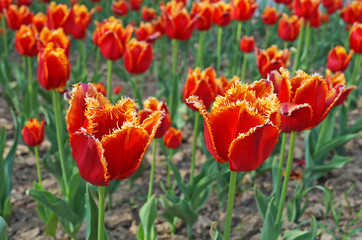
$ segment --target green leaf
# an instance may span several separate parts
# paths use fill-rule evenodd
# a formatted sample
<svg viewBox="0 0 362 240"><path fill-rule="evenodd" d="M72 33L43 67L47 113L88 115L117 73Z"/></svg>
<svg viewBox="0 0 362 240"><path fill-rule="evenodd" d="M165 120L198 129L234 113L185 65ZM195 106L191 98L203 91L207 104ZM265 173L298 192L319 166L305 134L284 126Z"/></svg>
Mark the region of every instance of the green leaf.
<svg viewBox="0 0 362 240"><path fill-rule="evenodd" d="M358 133L354 133L356 134L348 134L337 137L332 139L324 144L313 154L313 158L318 158L325 154L327 154L327 152L333 148L338 146L343 145L350 140L359 136L361 135Z"/></svg>
<svg viewBox="0 0 362 240"><path fill-rule="evenodd" d="M255 186L254 187L254 193L257 205L258 210L264 221L265 221L266 216L270 203L270 198L269 198L264 194ZM277 209L274 203L270 208L271 208L270 210L275 217L277 213Z"/></svg>
<svg viewBox="0 0 362 240"><path fill-rule="evenodd" d="M153 195L141 208L139 212L140 220L141 220L145 236L148 238L146 239L151 239L151 234L152 230L154 227L154 223L157 218L158 215L157 210L157 202L155 196Z"/></svg>
<svg viewBox="0 0 362 240"><path fill-rule="evenodd" d="M275 225L275 221L274 216L276 216L276 214L273 214L273 210L272 210L274 206L274 198L272 198L268 204L267 210L265 215L264 224L261 233L260 239L263 240L276 240L278 237L277 230L276 232Z"/></svg>
<svg viewBox="0 0 362 240"><path fill-rule="evenodd" d="M54 238L55 240L55 236L58 224L58 215L53 212L52 213L49 218L47 222L46 221L45 233L50 236Z"/></svg>
<svg viewBox="0 0 362 240"><path fill-rule="evenodd" d="M8 238L8 228L5 220L0 216L0 239L5 240L9 239Z"/></svg>
<svg viewBox="0 0 362 240"><path fill-rule="evenodd" d="M216 227L217 223L216 222L212 222L210 228L210 235L212 240L223 240L222 234L218 231Z"/></svg>
<svg viewBox="0 0 362 240"><path fill-rule="evenodd" d="M177 185L180 189L183 194L184 194L186 198L190 198L190 194L187 188L186 187L184 182L178 169L175 164L170 161L170 159L167 159L167 161L171 168L173 172L175 180L176 180L177 184Z"/></svg>
<svg viewBox="0 0 362 240"><path fill-rule="evenodd" d="M312 240L316 239L317 231L317 223L315 218L313 216L312 218L312 223L309 231L305 231L295 230L285 231L284 234L283 240Z"/></svg>

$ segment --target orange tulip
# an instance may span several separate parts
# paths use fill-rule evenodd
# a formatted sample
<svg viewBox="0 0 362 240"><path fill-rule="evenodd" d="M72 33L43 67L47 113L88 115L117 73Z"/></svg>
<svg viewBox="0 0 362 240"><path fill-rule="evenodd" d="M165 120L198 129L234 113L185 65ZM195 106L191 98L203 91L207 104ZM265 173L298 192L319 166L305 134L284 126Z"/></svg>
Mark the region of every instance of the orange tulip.
<svg viewBox="0 0 362 240"><path fill-rule="evenodd" d="M44 89L48 90L60 88L65 87L66 83L70 76L70 65L67 57L64 50L56 45L54 42L50 42L39 52L38 57L38 72L37 74L39 83Z"/></svg>
<svg viewBox="0 0 362 240"><path fill-rule="evenodd" d="M88 26L90 22L92 16L94 12L94 8L90 11L88 11L87 7L84 5L75 4L72 6L71 13L72 17L68 18L68 19L65 24L65 29L70 29L69 32L73 37L75 39L81 39L85 38L86 34L86 29Z"/></svg>
<svg viewBox="0 0 362 240"><path fill-rule="evenodd" d="M231 5L223 1L220 1L213 4L214 8L213 21L214 24L220 26L225 26L229 25L232 19L232 9Z"/></svg>
<svg viewBox="0 0 362 240"><path fill-rule="evenodd" d="M280 75L278 72L274 71L270 78L274 85L274 90L278 97L281 104L280 110L281 114L281 130L284 132L301 131L313 128L322 122L328 114L332 107L342 103L348 96L348 95L355 87L347 87L342 83L335 84L332 89L324 78L318 74L309 75L304 72L299 70L295 76L291 78L289 73L286 69L282 69Z"/></svg>
<svg viewBox="0 0 362 240"><path fill-rule="evenodd" d="M218 90L218 86L216 82L216 73L213 68L209 67L202 72L198 67L194 70L189 68L187 78L183 92L183 98L188 107L195 111L199 110L193 106L195 105L189 103L186 101L189 97L194 95L198 97L202 101L206 108L210 107L216 96Z"/></svg>
<svg viewBox="0 0 362 240"><path fill-rule="evenodd" d="M229 167L231 171L240 172L246 172L254 170L262 164L272 152L277 141L280 132L279 127L280 123L279 102L277 98L273 93L273 87L270 81L261 80L249 85L242 85L240 81L236 81L230 89L226 92L224 96L217 96L209 114L207 108L195 95L187 99L188 103L193 104L200 112L204 118L204 135L206 147L213 157L220 163L224 163L229 162Z"/></svg>
<svg viewBox="0 0 362 240"><path fill-rule="evenodd" d="M33 21L32 22L38 33L40 33L44 27L45 25L46 27L47 19L47 18L45 14L41 12L37 13L33 18Z"/></svg>
<svg viewBox="0 0 362 240"><path fill-rule="evenodd" d="M129 25L124 29L121 21L112 16L102 22L95 30L93 34L93 41L100 49L100 51L104 57L110 60L114 61L119 59L122 57L125 46L131 37L133 30L133 26Z"/></svg>
<svg viewBox="0 0 362 240"><path fill-rule="evenodd" d="M195 27L200 31L206 31L210 29L212 25L213 17L213 5L211 4L207 1L203 2L193 2L192 8L191 11L191 17L196 19Z"/></svg>
<svg viewBox="0 0 362 240"><path fill-rule="evenodd" d="M175 128L172 128L172 127L168 129L163 138L164 142L164 144L167 148L174 149L178 148L180 145L182 140L181 131L180 131Z"/></svg>
<svg viewBox="0 0 362 240"><path fill-rule="evenodd" d="M351 49L358 54L362 54L362 24L360 23L355 23L350 31L349 40L349 45L350 49Z"/></svg>
<svg viewBox="0 0 362 240"><path fill-rule="evenodd" d="M140 122L136 110L137 105L130 98L120 99L116 105L112 105L102 94L98 93L93 85L77 83L72 92L69 108L66 115L66 119L70 145L72 149L72 155L78 167L81 177L92 184L100 186L108 185L111 180L119 180L128 178L134 174L140 166L142 159L158 128L161 123L162 116L162 112L155 112L141 123Z"/></svg>
<svg viewBox="0 0 362 240"><path fill-rule="evenodd" d="M277 46L273 45L272 46L265 50L257 49L256 50L257 63L258 69L262 77L267 78L268 74L272 71L274 70L278 70L282 67L286 67L289 63L289 59L290 53L288 49L280 50L278 52L278 50Z"/></svg>
<svg viewBox="0 0 362 240"><path fill-rule="evenodd" d="M133 38L127 44L125 48L123 59L124 66L126 70L130 73L135 74L140 74L145 72L149 67L152 61L153 57L153 49L152 45L144 41L137 41L137 40Z"/></svg>
<svg viewBox="0 0 362 240"><path fill-rule="evenodd" d="M302 23L302 19L298 19L298 17L294 15L293 15L289 17L287 16L289 15L283 14L283 16L279 23L278 28L278 34L281 39L285 41L295 41L298 37L300 29Z"/></svg>
<svg viewBox="0 0 362 240"><path fill-rule="evenodd" d="M294 3L293 10L294 8L294 14L301 18L303 18L307 21L309 21L317 17L319 5L320 5L320 1L318 0L295 0Z"/></svg>
<svg viewBox="0 0 362 240"><path fill-rule="evenodd" d="M107 96L107 94L105 86L100 82L98 83L92 83L92 85L96 88L97 92L102 94L103 96Z"/></svg>
<svg viewBox="0 0 362 240"><path fill-rule="evenodd" d="M26 56L33 57L37 55L37 46L36 37L35 39L36 32L33 26L30 26L22 25L15 35L15 47L16 49L21 55Z"/></svg>
<svg viewBox="0 0 362 240"><path fill-rule="evenodd" d="M338 72L334 74L328 69L326 69L326 76L325 78L328 88L329 91L337 92L342 90L342 91L341 95L337 101L336 100L335 106L341 105L346 99L351 91L357 88L355 86L345 87L346 85L346 79L344 73L340 72Z"/></svg>
<svg viewBox="0 0 362 240"><path fill-rule="evenodd" d="M343 1L341 0L322 0L322 2L323 6L327 9L327 13L329 14L333 14L336 11L342 8L343 6Z"/></svg>
<svg viewBox="0 0 362 240"><path fill-rule="evenodd" d="M344 47L340 46L337 46L331 50L330 51L328 55L327 62L327 68L333 72L344 72L347 68L349 63L352 58L353 54L353 50L352 49L348 55L347 54L346 50Z"/></svg>
<svg viewBox="0 0 362 240"><path fill-rule="evenodd" d="M53 42L56 46L61 48L64 49L66 56L69 57L70 47L70 37L67 37L64 32L62 28L59 28L55 30L50 30L46 27L44 27L42 31L40 33L38 39L38 50L39 50L45 47L48 43Z"/></svg>
<svg viewBox="0 0 362 240"><path fill-rule="evenodd" d="M141 123L155 112L162 112L164 115L163 120L162 118L161 123L155 134L154 138L159 138L163 137L167 130L170 128L171 124L171 120L168 108L165 102L163 101L159 101L155 98L154 97L150 97L144 101L144 108L143 110L139 112L140 122Z"/></svg>
<svg viewBox="0 0 362 240"><path fill-rule="evenodd" d="M55 2L51 2L47 7L46 16L47 14L47 27L50 29L57 29L61 27L62 27L66 34L69 34L70 32L69 26L66 26L67 21L71 21L71 17L72 19L74 13L68 9L67 5L65 4L58 4L58 6Z"/></svg>
<svg viewBox="0 0 362 240"><path fill-rule="evenodd" d="M341 12L341 15L347 24L353 25L355 22L362 23L362 1L354 0L351 4L346 6Z"/></svg>
<svg viewBox="0 0 362 240"><path fill-rule="evenodd" d="M30 118L22 130L22 135L25 143L29 146L33 147L38 146L43 142L44 138L44 126L45 124L44 119L40 124L38 120L36 119Z"/></svg>
<svg viewBox="0 0 362 240"><path fill-rule="evenodd" d="M15 5L11 5L5 11L5 15L8 27L13 30L19 30L21 25L27 25L31 24L33 19L33 15L30 11L26 6L22 6L19 8Z"/></svg>
<svg viewBox="0 0 362 240"><path fill-rule="evenodd" d="M261 16L263 22L267 25L272 25L276 24L281 14L277 12L276 8L274 7L267 6L264 10Z"/></svg>
<svg viewBox="0 0 362 240"><path fill-rule="evenodd" d="M13 1L11 0L1 0L0 3L0 13L2 13L9 8L10 4L11 6Z"/></svg>
<svg viewBox="0 0 362 240"><path fill-rule="evenodd" d="M144 0L129 0L130 7L133 11L137 11L139 10L141 5L143 1Z"/></svg>
<svg viewBox="0 0 362 240"><path fill-rule="evenodd" d="M164 16L161 16L156 19L157 20L152 21L152 24L155 32L159 32L161 36L165 34L165 25Z"/></svg>
<svg viewBox="0 0 362 240"><path fill-rule="evenodd" d="M233 0L231 4L232 4L233 12L233 17L235 20L242 21L247 21L251 19L255 11L258 7L258 4L254 2L256 1L254 0Z"/></svg>
<svg viewBox="0 0 362 240"><path fill-rule="evenodd" d="M142 8L141 15L142 19L145 21L151 21L155 19L156 15L156 10L152 8L149 8L145 6Z"/></svg>
<svg viewBox="0 0 362 240"><path fill-rule="evenodd" d="M119 0L117 1L112 3L112 10L115 16L126 16L128 12L128 3L124 0Z"/></svg>
<svg viewBox="0 0 362 240"><path fill-rule="evenodd" d="M240 41L240 49L242 52L249 53L253 52L255 48L255 43L254 38L253 36L247 37L249 36L244 36Z"/></svg>
<svg viewBox="0 0 362 240"><path fill-rule="evenodd" d="M140 26L139 27L135 29L135 36L138 41L145 41L152 44L154 43L156 39L157 39L162 35L157 31L155 31L154 26L149 22L143 23L145 22L140 22Z"/></svg>
<svg viewBox="0 0 362 240"><path fill-rule="evenodd" d="M179 1L179 3L173 0L167 3L166 8L164 13L166 21L165 22L165 29L166 33L169 38L174 39L185 41L189 40L191 38L194 28L195 24L195 20L192 20L183 3Z"/></svg>

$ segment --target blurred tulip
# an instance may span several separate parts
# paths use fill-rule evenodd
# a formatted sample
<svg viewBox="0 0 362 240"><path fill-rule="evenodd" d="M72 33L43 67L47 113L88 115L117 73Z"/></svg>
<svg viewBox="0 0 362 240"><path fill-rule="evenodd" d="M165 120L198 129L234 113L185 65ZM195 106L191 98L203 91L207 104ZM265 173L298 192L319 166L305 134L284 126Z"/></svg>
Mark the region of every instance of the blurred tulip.
<svg viewBox="0 0 362 240"><path fill-rule="evenodd" d="M102 7L99 5L98 4L95 8L96 12L98 13L102 12Z"/></svg>
<svg viewBox="0 0 362 240"><path fill-rule="evenodd" d="M309 20L316 18L319 10L318 10L320 3L320 1L318 0L295 0L293 7L295 16L296 14L299 18L303 18L307 21L311 21Z"/></svg>
<svg viewBox="0 0 362 240"><path fill-rule="evenodd" d="M130 73L135 74L140 74L145 72L149 67L152 61L153 57L153 49L152 45L147 43L144 41L137 41L137 40L133 38L127 44L125 48L123 59L124 66L126 70Z"/></svg>
<svg viewBox="0 0 362 240"><path fill-rule="evenodd" d="M38 0L38 2L43 3L47 3L51 1L49 0Z"/></svg>
<svg viewBox="0 0 362 240"><path fill-rule="evenodd" d="M104 85L100 82L98 83L92 83L92 85L96 88L97 92L102 94L102 95L106 97L107 95L106 89Z"/></svg>
<svg viewBox="0 0 362 240"><path fill-rule="evenodd" d="M216 81L216 71L210 67L202 71L198 67L194 70L189 68L187 78L183 92L183 98L188 107L195 111L199 110L193 106L195 105L189 103L186 101L189 97L194 95L198 97L203 103L207 109L210 107L216 96L217 91L219 90Z"/></svg>
<svg viewBox="0 0 362 240"><path fill-rule="evenodd" d="M73 17L69 18L68 19L65 24L65 29L70 29L69 33L73 36L74 39L84 39L86 35L86 29L88 26L90 22L92 16L94 12L94 8L90 11L88 11L87 7L84 5L74 4L71 10Z"/></svg>
<svg viewBox="0 0 362 240"><path fill-rule="evenodd" d="M47 19L47 18L45 14L41 12L37 13L33 18L33 21L32 22L38 33L40 33L44 27L45 25L46 27Z"/></svg>
<svg viewBox="0 0 362 240"><path fill-rule="evenodd" d="M140 122L136 110L137 105L130 98L120 99L116 105L112 105L102 94L98 93L93 85L78 83L73 89L69 108L67 112L66 119L70 145L72 149L72 155L77 165L82 178L94 185L101 186L108 185L111 180L119 180L128 178L134 174L140 166L142 159L158 128L161 123L162 116L162 112L155 112L141 123Z"/></svg>
<svg viewBox="0 0 362 240"><path fill-rule="evenodd" d="M154 32L159 32L161 36L165 34L165 22L163 16L161 16L156 19L157 20L152 21L153 29L154 27Z"/></svg>
<svg viewBox="0 0 362 240"><path fill-rule="evenodd" d="M25 143L29 146L33 147L38 146L43 142L44 138L44 128L45 122L46 121L42 120L41 125L37 119L30 118L22 130L22 135Z"/></svg>
<svg viewBox="0 0 362 240"><path fill-rule="evenodd" d="M56 45L55 43L51 42L44 47L46 48L41 49L38 55L38 72L37 74L39 83L44 89L49 90L65 87L66 83L70 76L70 65L67 57L64 50Z"/></svg>
<svg viewBox="0 0 362 240"><path fill-rule="evenodd" d="M336 11L342 8L343 6L343 1L341 0L322 0L322 2L323 6L327 9L327 13L329 14L333 14Z"/></svg>
<svg viewBox="0 0 362 240"><path fill-rule="evenodd" d="M229 162L229 167L231 171L240 172L246 172L254 170L262 164L266 160L273 150L278 138L280 132L279 127L280 123L279 102L277 98L273 93L273 87L270 81L261 80L249 85L242 85L240 81L236 81L224 96L217 96L209 114L207 108L199 98L195 96L188 98L187 102L197 108L204 117L204 135L206 147L213 157L220 163L224 163Z"/></svg>
<svg viewBox="0 0 362 240"><path fill-rule="evenodd" d="M185 41L189 40L191 38L194 28L196 22L192 20L183 3L179 3L174 0L170 1L172 2L167 3L166 8L164 13L166 18L165 25L165 29L166 33L169 38L174 39Z"/></svg>
<svg viewBox="0 0 362 240"><path fill-rule="evenodd" d="M257 65L258 69L260 73L263 78L267 78L268 74L269 73L274 70L278 70L282 67L286 67L289 63L289 58L290 54L289 49L279 50L279 52L277 46L273 45L266 50L256 49Z"/></svg>
<svg viewBox="0 0 362 240"><path fill-rule="evenodd" d="M318 10L316 17L309 20L310 24L310 27L317 28L318 28L322 25L322 21L321 17L322 15L320 11ZM308 22L304 23L307 24L307 23Z"/></svg>
<svg viewBox="0 0 362 240"><path fill-rule="evenodd" d="M341 14L346 23L352 25L356 22L361 23L362 23L362 1L354 0L351 4L346 6L341 12Z"/></svg>
<svg viewBox="0 0 362 240"><path fill-rule="evenodd" d="M120 86L116 86L113 88L113 92L115 95L119 95L121 93L122 89L122 87Z"/></svg>
<svg viewBox="0 0 362 240"><path fill-rule="evenodd" d="M220 2L216 2L213 6L214 6L213 23L216 25L221 26L223 26L221 27L229 25L232 19L232 9L231 5L223 1L218 1Z"/></svg>
<svg viewBox="0 0 362 240"><path fill-rule="evenodd" d="M1 0L0 3L0 13L2 13L9 8L10 4L11 6L13 2L13 0Z"/></svg>
<svg viewBox="0 0 362 240"><path fill-rule="evenodd" d="M46 16L47 14L47 27L52 30L53 29L57 29L62 27L65 33L69 35L70 31L69 26L66 26L67 21L71 21L71 17L72 19L74 13L68 8L66 4L58 4L58 6L55 2L51 2L47 7Z"/></svg>
<svg viewBox="0 0 362 240"><path fill-rule="evenodd" d="M191 12L191 18L196 19L195 26L199 31L206 31L210 29L212 25L213 21L213 5L208 2L209 1L206 1L202 2L193 2Z"/></svg>
<svg viewBox="0 0 362 240"><path fill-rule="evenodd" d="M161 35L158 31L155 31L154 26L149 22L143 23L145 22L140 22L140 26L135 29L135 36L138 41L145 41L152 44L154 43L156 39L157 39L162 36Z"/></svg>
<svg viewBox="0 0 362 240"><path fill-rule="evenodd" d="M155 19L156 17L156 10L152 8L149 8L145 6L142 8L141 15L142 19L145 21L151 21Z"/></svg>
<svg viewBox="0 0 362 240"><path fill-rule="evenodd" d="M55 30L50 30L46 27L44 27L42 31L40 33L38 39L38 50L39 50L45 47L48 43L53 42L56 46L61 48L64 49L66 56L69 57L70 47L70 37L66 36L62 28L59 28Z"/></svg>
<svg viewBox="0 0 362 240"><path fill-rule="evenodd" d="M278 28L278 34L281 39L285 41L294 41L298 38L302 22L302 19L298 19L298 17L294 15L293 15L289 17L288 16L287 14L283 14L283 16L279 23Z"/></svg>
<svg viewBox="0 0 362 240"><path fill-rule="evenodd" d="M240 41L240 50L245 53L249 53L253 52L255 48L255 43L254 38L253 36L247 37L249 36L244 36Z"/></svg>
<svg viewBox="0 0 362 240"><path fill-rule="evenodd" d="M267 25L275 25L277 22L281 14L277 12L276 8L274 7L267 6L264 10L261 16L262 21Z"/></svg>
<svg viewBox="0 0 362 240"><path fill-rule="evenodd" d="M280 75L278 72L274 71L270 78L274 85L274 92L276 93L281 104L280 110L281 114L281 130L288 133L292 131L301 131L313 128L321 123L328 114L331 108L342 103L347 98L349 94L355 87L348 87L343 84L339 83L331 88L328 85L326 80L322 76L315 74L311 76L300 70L296 72L296 76L290 78L290 74L287 69L282 69Z"/></svg>
<svg viewBox="0 0 362 240"><path fill-rule="evenodd" d="M351 50L358 54L362 54L362 24L360 23L355 23L350 31L349 38L349 46Z"/></svg>
<svg viewBox="0 0 362 240"><path fill-rule="evenodd" d="M90 0L94 3L96 3L101 2L101 0Z"/></svg>
<svg viewBox="0 0 362 240"><path fill-rule="evenodd" d="M133 11L137 11L139 10L141 5L143 1L144 0L129 0L129 3L130 7Z"/></svg>
<svg viewBox="0 0 362 240"><path fill-rule="evenodd" d="M34 0L16 0L16 4L19 6L24 6L22 5L27 6L28 6L32 5L33 1Z"/></svg>
<svg viewBox="0 0 362 240"><path fill-rule="evenodd" d="M254 1L256 0L233 0L231 3L233 10L233 18L238 21L247 21L251 19L255 11L258 8L258 4Z"/></svg>
<svg viewBox="0 0 362 240"><path fill-rule="evenodd" d="M168 129L163 138L164 144L167 148L174 149L178 148L180 145L182 140L181 131L180 131L175 128L172 127Z"/></svg>
<svg viewBox="0 0 362 240"><path fill-rule="evenodd" d="M24 56L33 57L37 55L37 44L35 34L36 36L36 31L32 25L26 26L27 25L22 25L15 35L15 47L18 52L22 55Z"/></svg>
<svg viewBox="0 0 362 240"><path fill-rule="evenodd" d="M118 0L112 3L112 10L115 16L120 16L118 17L126 16L128 12L128 3L124 0Z"/></svg>
<svg viewBox="0 0 362 240"><path fill-rule="evenodd" d="M6 11L5 9L5 15L8 27L13 30L19 30L21 25L28 25L32 23L33 18L33 14L26 6L22 6L18 8L18 6L14 5L10 5Z"/></svg>
<svg viewBox="0 0 362 240"><path fill-rule="evenodd" d="M351 59L352 59L353 54L353 50L352 49L348 55L344 47L340 46L336 46L329 52L327 60L327 68L333 72L344 72L347 68Z"/></svg>
<svg viewBox="0 0 362 240"><path fill-rule="evenodd" d="M159 101L155 98L154 97L150 97L144 101L144 108L143 110L139 112L140 122L141 123L155 112L161 112L165 115L164 116L161 121L161 123L155 134L154 138L159 138L163 137L167 130L170 128L171 124L171 120L168 108L165 101Z"/></svg>

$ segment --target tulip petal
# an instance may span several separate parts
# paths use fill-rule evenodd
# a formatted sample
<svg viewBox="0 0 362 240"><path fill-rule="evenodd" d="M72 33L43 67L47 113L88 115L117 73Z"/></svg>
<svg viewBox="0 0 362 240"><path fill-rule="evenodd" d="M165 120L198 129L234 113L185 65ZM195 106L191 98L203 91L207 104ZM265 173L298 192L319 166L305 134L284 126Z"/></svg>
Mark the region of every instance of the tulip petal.
<svg viewBox="0 0 362 240"><path fill-rule="evenodd" d="M276 143L277 143L279 134L279 129L270 122L263 125L258 126L251 129L245 134L240 134L230 145L228 157L231 171L242 172L248 172L254 170L262 164L266 160L273 150Z"/></svg>
<svg viewBox="0 0 362 240"><path fill-rule="evenodd" d="M98 43L100 48L100 50L103 56L108 59L114 61L119 59L123 56L124 47L121 41L115 33L109 31L103 35L99 37Z"/></svg>
<svg viewBox="0 0 362 240"><path fill-rule="evenodd" d="M306 129L310 121L313 112L311 106L308 104L300 104L286 103L282 103L280 108L281 114L281 129L283 132L300 131Z"/></svg>

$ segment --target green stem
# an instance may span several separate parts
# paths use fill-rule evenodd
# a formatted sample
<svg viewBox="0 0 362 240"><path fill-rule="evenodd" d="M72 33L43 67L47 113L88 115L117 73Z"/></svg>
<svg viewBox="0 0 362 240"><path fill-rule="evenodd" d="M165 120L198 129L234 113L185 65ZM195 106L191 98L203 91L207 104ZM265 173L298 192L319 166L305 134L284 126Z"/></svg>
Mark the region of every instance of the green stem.
<svg viewBox="0 0 362 240"><path fill-rule="evenodd" d="M353 85L357 84L358 77L358 73L361 67L361 63L360 63L362 58L362 54L355 54L355 60L352 74L351 79L351 85Z"/></svg>
<svg viewBox="0 0 362 240"><path fill-rule="evenodd" d="M330 119L333 113L334 116L334 112L332 108L332 110L327 116L324 120L321 125L321 128L319 132L317 141L316 146L315 150L316 149L319 149L320 145L323 143L322 140L324 137L328 128L328 124Z"/></svg>
<svg viewBox="0 0 362 240"><path fill-rule="evenodd" d="M5 18L3 15L1 22L2 27L4 32L3 35L3 41L4 53L6 59L8 55L7 37L7 31L5 22Z"/></svg>
<svg viewBox="0 0 362 240"><path fill-rule="evenodd" d="M111 100L112 92L112 62L111 60L107 60L107 71L108 69L107 74L107 96L109 100Z"/></svg>
<svg viewBox="0 0 362 240"><path fill-rule="evenodd" d="M168 190L171 190L171 168L169 162L170 161L172 160L173 153L173 149L169 149L169 154L167 164L167 184Z"/></svg>
<svg viewBox="0 0 362 240"><path fill-rule="evenodd" d="M177 62L178 46L178 42L176 39L172 39L172 90L170 98L170 102L169 107L170 105L170 111L171 121L174 122L174 118L177 110L177 100L178 90L177 71Z"/></svg>
<svg viewBox="0 0 362 240"><path fill-rule="evenodd" d="M31 57L27 57L28 79L28 88L30 99L29 97L29 102L30 112L34 112L33 105L34 92L33 87L32 74L32 70Z"/></svg>
<svg viewBox="0 0 362 240"><path fill-rule="evenodd" d="M187 224L186 229L187 227L186 231L187 229L187 235L188 239L191 239L192 237L192 225Z"/></svg>
<svg viewBox="0 0 362 240"><path fill-rule="evenodd" d="M224 240L229 240L230 236L231 225L233 206L234 200L235 188L236 182L237 172L231 171L230 174L229 189L228 198L227 211L225 223L224 234Z"/></svg>
<svg viewBox="0 0 362 240"><path fill-rule="evenodd" d="M300 53L301 51L301 46L303 37L304 29L304 23L302 22L300 29L300 30L297 43L297 51L295 56L294 61L292 72L293 75L296 70L298 66Z"/></svg>
<svg viewBox="0 0 362 240"><path fill-rule="evenodd" d="M143 106L142 99L140 95L140 91L138 85L138 75L134 74L133 77L133 84L131 84L132 86L133 97L134 97L139 105L139 106L142 110Z"/></svg>
<svg viewBox="0 0 362 240"><path fill-rule="evenodd" d="M144 87L144 80L145 74L142 74L140 78L142 78L139 80L141 80L139 92L139 97L142 102L143 97Z"/></svg>
<svg viewBox="0 0 362 240"><path fill-rule="evenodd" d="M78 40L79 48L79 53L77 61L77 69L79 72L77 73L81 73L78 75L81 76L83 75L83 71L85 70L85 67L83 67L85 63L84 52L84 45L82 40Z"/></svg>
<svg viewBox="0 0 362 240"><path fill-rule="evenodd" d="M286 197L287 191L290 175L291 169L292 168L294 149L296 136L296 132L294 131L292 132L291 133L290 142L289 151L286 169L283 185L282 190L281 197L279 203L278 211L276 219L275 224L276 229L279 229L282 217L283 210Z"/></svg>
<svg viewBox="0 0 362 240"><path fill-rule="evenodd" d="M197 56L195 65L201 68L202 70L203 66L203 61L202 57L203 53L203 47L204 39L206 32L207 31L201 31L199 35L199 41L197 53Z"/></svg>
<svg viewBox="0 0 362 240"><path fill-rule="evenodd" d="M308 53L310 40L311 36L311 31L310 22L307 22L306 29L306 36L305 41L304 48L302 56L302 61L305 61Z"/></svg>
<svg viewBox="0 0 362 240"><path fill-rule="evenodd" d="M105 186L100 186L98 187L99 195L99 201L98 218L98 238L96 239L100 240L104 240L104 227L105 203Z"/></svg>
<svg viewBox="0 0 362 240"><path fill-rule="evenodd" d="M94 75L98 76L98 72L100 59L100 50L101 49L97 48L96 53L95 67L94 71ZM97 79L96 78L92 78L93 82Z"/></svg>
<svg viewBox="0 0 362 240"><path fill-rule="evenodd" d="M281 149L280 147L279 163L278 167L277 180L276 197L276 203L280 202L279 201L281 188L281 181L283 169L284 158L285 152L285 148L287 136L287 133L283 133L282 136Z"/></svg>
<svg viewBox="0 0 362 240"><path fill-rule="evenodd" d="M219 26L218 28L217 43L217 73L220 74L221 60L221 49L222 33L222 27Z"/></svg>
<svg viewBox="0 0 362 240"><path fill-rule="evenodd" d="M69 190L68 185L68 181L65 168L64 158L64 154L62 138L61 121L61 112L59 100L58 93L56 90L52 90L52 98L55 116L56 127L57 141L58 146L59 156L61 167L64 184L65 192L65 196L68 196Z"/></svg>
<svg viewBox="0 0 362 240"><path fill-rule="evenodd" d="M270 32L270 27L268 26L266 26L265 40L264 44L264 48L267 49L268 45L269 38Z"/></svg>
<svg viewBox="0 0 362 240"><path fill-rule="evenodd" d="M239 46L241 37L242 27L242 21L239 21L237 26L236 39L236 45ZM235 74L237 74L238 66L237 68L238 64L238 61L239 51L235 54L234 58L233 69L232 73Z"/></svg>
<svg viewBox="0 0 362 240"><path fill-rule="evenodd" d="M153 142L152 153L152 162L150 176L148 192L147 199L148 201L151 198L153 189L154 177L155 168L156 162L156 156L157 146L157 142L154 138Z"/></svg>
<svg viewBox="0 0 362 240"><path fill-rule="evenodd" d="M193 139L192 152L191 165L190 178L190 182L192 185L194 178L195 164L196 154L197 138L199 130L199 122L200 116L199 112L195 112L195 119L194 126Z"/></svg>
<svg viewBox="0 0 362 240"><path fill-rule="evenodd" d="M34 149L36 160L36 165L38 178L38 182L41 187L42 185L42 180L40 166L39 158L38 147L36 146L35 145Z"/></svg>
<svg viewBox="0 0 362 240"><path fill-rule="evenodd" d="M288 42L286 41L284 41L284 49L287 49L288 47Z"/></svg>
<svg viewBox="0 0 362 240"><path fill-rule="evenodd" d="M248 57L247 59L247 53L243 53L243 60L241 72L241 76L240 80L241 82L245 82L245 76L247 61Z"/></svg>

